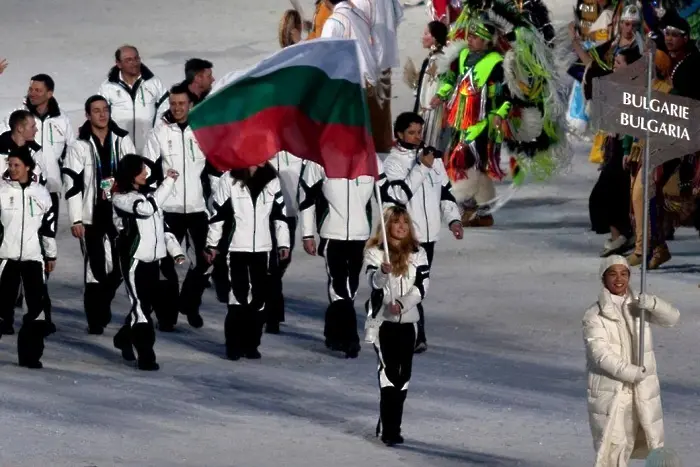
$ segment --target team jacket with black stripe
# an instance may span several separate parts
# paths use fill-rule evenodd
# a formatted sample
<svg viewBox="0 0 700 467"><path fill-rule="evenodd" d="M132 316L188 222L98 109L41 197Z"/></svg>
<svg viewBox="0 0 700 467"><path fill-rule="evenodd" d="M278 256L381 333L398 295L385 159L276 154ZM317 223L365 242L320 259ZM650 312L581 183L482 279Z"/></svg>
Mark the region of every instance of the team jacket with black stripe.
<svg viewBox="0 0 700 467"><path fill-rule="evenodd" d="M384 169L387 181L384 186L387 193L387 198L396 204L405 205L412 219L417 238L421 243L437 241L441 227L441 217L448 225L461 220L461 216L454 197L451 192L451 185L441 158L435 158L431 169L418 162L418 149L403 147L397 143L391 150L384 162Z"/></svg>
<svg viewBox="0 0 700 467"><path fill-rule="evenodd" d="M147 66L141 65L141 76L131 87L122 80L120 71L116 66L111 69L105 82L100 86L98 93L106 98L110 106L112 119L122 128L129 132L137 149L139 154L142 152L148 132L153 128L157 110L156 106L160 97L166 92L161 80L155 76Z"/></svg>
<svg viewBox="0 0 700 467"><path fill-rule="evenodd" d="M166 178L156 191L149 187L142 187L142 190L115 194L112 199L115 217L115 225L119 233L119 241L121 256L126 259L134 259L145 262L151 262L159 260L170 254L173 258L184 254L175 236L169 232L164 222L162 206L173 191L175 181L171 178Z"/></svg>
<svg viewBox="0 0 700 467"><path fill-rule="evenodd" d="M61 167L65 158L67 148L75 139L75 134L69 119L61 110L55 98L51 98L48 103L47 113L41 117L34 106L27 99L22 106L15 110L27 110L34 115L37 127L36 144L42 149L34 157L41 170L43 176L46 180L47 189L53 193L60 193L62 184L61 177ZM9 130L9 114L5 121L5 125Z"/></svg>
<svg viewBox="0 0 700 467"><path fill-rule="evenodd" d="M365 251L364 263L371 290L370 298L366 303L366 309L367 313L383 321L402 323L417 323L420 317L417 306L425 297L429 284L429 269L428 260L425 250L419 246L409 257L408 271L404 275L384 274L381 270L381 265L385 260L384 249L378 246L370 248ZM388 307L391 301L391 290L393 298L400 304L402 312L398 315L392 314Z"/></svg>
<svg viewBox="0 0 700 467"><path fill-rule="evenodd" d="M97 196L101 193L100 188L100 183L102 179L102 163L93 139L90 123L86 122L79 130L78 138L68 149L62 172L69 219L71 224L81 223L89 225L93 223L93 213L98 200ZM127 154L133 154L135 149L127 132L117 126L114 122L110 122L111 160L112 171L116 171L119 161Z"/></svg>
<svg viewBox="0 0 700 467"><path fill-rule="evenodd" d="M240 181L233 178L229 172L223 175L213 196L214 213L211 217L207 239L207 248L216 249L222 237L225 224L231 224L230 237L227 243L229 252L268 252L272 250L272 232L276 237L278 248L290 248L290 236L285 205L279 178L271 166L268 164L258 169L246 186Z"/></svg>
<svg viewBox="0 0 700 467"><path fill-rule="evenodd" d="M280 179L281 187L284 198L286 211L288 217L297 217L299 202L300 179L304 162L301 158L295 156L287 151L282 151L278 153L269 161L276 170Z"/></svg>
<svg viewBox="0 0 700 467"><path fill-rule="evenodd" d="M18 182L11 180L7 171L0 182L0 258L9 260L26 261L35 261L54 260L57 256L57 247L55 239L56 227L55 213L51 209L52 201L48 190L37 181L37 177L33 176L28 184L22 185Z"/></svg>
<svg viewBox="0 0 700 467"><path fill-rule="evenodd" d="M162 207L164 211L171 213L194 213L207 211L208 206L207 202L221 175L207 162L189 125L174 123L169 110L149 133L143 155L147 159L153 162L153 170L150 179L160 185L168 169L176 170L180 175L175 183L175 193L167 199Z"/></svg>
<svg viewBox="0 0 700 467"><path fill-rule="evenodd" d="M327 178L323 167L314 162L305 161L300 183L300 195L301 229L303 238L311 238L317 232L321 238L348 241L363 241L369 238L372 227L372 199L375 192L375 177L365 175L352 179L331 179ZM380 176L380 180L376 182L381 186L385 181L381 160L377 158Z"/></svg>

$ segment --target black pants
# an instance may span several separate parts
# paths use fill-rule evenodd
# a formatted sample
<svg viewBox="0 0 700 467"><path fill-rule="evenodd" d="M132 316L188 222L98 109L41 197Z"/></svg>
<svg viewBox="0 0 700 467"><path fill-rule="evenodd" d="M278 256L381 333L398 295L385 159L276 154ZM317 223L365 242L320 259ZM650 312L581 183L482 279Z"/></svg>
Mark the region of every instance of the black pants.
<svg viewBox="0 0 700 467"><path fill-rule="evenodd" d="M391 437L400 435L403 411L403 406L411 376L413 356L416 340L417 325L413 323L401 323L383 322L379 329L378 337L374 344L379 363L378 372L380 391L380 417L377 429L377 435L383 425L383 436Z"/></svg>
<svg viewBox="0 0 700 467"><path fill-rule="evenodd" d="M268 279L268 271L269 255L276 253L260 252L230 252L227 257L229 272L229 281L231 285L228 302L228 311L225 321L225 335L227 354L241 354L256 350L260 345L263 326L265 322L265 300L270 293Z"/></svg>
<svg viewBox="0 0 700 467"><path fill-rule="evenodd" d="M278 250L277 241L273 229L273 254L270 255L269 268L269 274L270 292L267 298L265 311L267 322L278 323L285 321L285 309L282 279L291 261L291 254L294 244L297 219L293 217L288 217L287 222L289 227L290 237L290 254L288 258L284 260L280 259L278 254L274 254Z"/></svg>
<svg viewBox="0 0 700 467"><path fill-rule="evenodd" d="M160 325L165 326L173 326L177 323L178 311L188 316L199 314L202 296L207 284L207 272L209 265L203 255L206 244L206 240L208 229L208 214L204 212L186 214L165 212L164 216L165 222L180 243L184 240L186 244L186 250L190 260L190 267L183 282L181 290L173 258L168 256L161 261L161 270L165 280L160 281L160 289L164 300L159 300L155 312Z"/></svg>
<svg viewBox="0 0 700 467"><path fill-rule="evenodd" d="M324 334L327 346L336 350L346 350L352 346L359 346L359 339L354 301L359 284L359 278L363 264L365 241L348 241L321 239L319 250L319 254L325 258L328 277L329 306L326 311Z"/></svg>
<svg viewBox="0 0 700 467"><path fill-rule="evenodd" d="M156 337L151 316L154 310L154 305L160 298L158 286L160 265L160 261L144 262L129 258L122 258L122 267L126 290L131 302L131 309L127 320L115 337L115 344L120 348L126 345L132 345L135 350L140 364L155 363L156 359L154 347Z"/></svg>
<svg viewBox="0 0 700 467"><path fill-rule="evenodd" d="M417 306L419 314L419 318L417 335L416 344L422 343L426 343L427 341L425 333L425 326L424 309L421 301ZM433 265L432 264L434 253L435 241L429 242L421 243L421 247L425 250L427 256L429 268Z"/></svg>
<svg viewBox="0 0 700 467"><path fill-rule="evenodd" d="M1 259L0 264L0 321L13 320L16 299L21 285L24 290L27 311L23 318L23 323L18 335L18 359L20 365L29 365L39 362L43 354L44 348L44 338L47 334L47 328L44 310L44 264L40 261L20 261Z"/></svg>
<svg viewBox="0 0 700 467"><path fill-rule="evenodd" d="M89 225L85 225L85 235L81 243L81 247L84 259L85 273L84 279L85 283L84 304L89 330L98 332L109 324L112 316L111 309L111 303L122 281L116 238L111 224L107 226L103 223Z"/></svg>
<svg viewBox="0 0 700 467"><path fill-rule="evenodd" d="M606 138L606 150L609 154L604 163L600 172L599 178L592 191L589 198L589 214L591 222L592 230L598 234L605 234L610 232L610 228L613 227L620 231L621 235L630 238L632 234L630 215L631 195L630 174L622 165L623 153L620 140L616 138Z"/></svg>

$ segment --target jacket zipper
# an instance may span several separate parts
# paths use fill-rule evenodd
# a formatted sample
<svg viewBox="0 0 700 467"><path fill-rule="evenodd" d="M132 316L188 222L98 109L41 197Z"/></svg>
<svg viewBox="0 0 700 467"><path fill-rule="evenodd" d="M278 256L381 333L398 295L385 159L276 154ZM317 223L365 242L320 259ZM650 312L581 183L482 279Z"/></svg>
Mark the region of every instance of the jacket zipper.
<svg viewBox="0 0 700 467"><path fill-rule="evenodd" d="M154 230L155 243L154 248L154 253L153 260L155 261L157 257L157 251L158 239L156 217L158 213L157 210L152 217L153 218Z"/></svg>
<svg viewBox="0 0 700 467"><path fill-rule="evenodd" d="M257 208L256 204L258 204L252 198L252 194L249 189L248 189L253 207L253 218L254 222L253 231L253 252L256 252L256 242L257 222Z"/></svg>
<svg viewBox="0 0 700 467"><path fill-rule="evenodd" d="M347 179L347 201L346 222L346 241L349 241L349 237L350 217L350 181L351 180Z"/></svg>
<svg viewBox="0 0 700 467"><path fill-rule="evenodd" d="M187 159L186 154L187 150L185 140L185 132L186 131L182 130L182 136L183 158L183 170L182 177L184 202L183 203L184 214L188 213L187 212L187 194L186 185L187 187L186 178L186 171Z"/></svg>
<svg viewBox="0 0 700 467"><path fill-rule="evenodd" d="M422 190L423 206L424 214L426 225L426 241L428 242L430 241L429 224L427 212L426 199L425 188L423 185Z"/></svg>
<svg viewBox="0 0 700 467"><path fill-rule="evenodd" d="M24 236L25 222L25 188L22 188L22 222L21 229L20 244L20 248L19 261L22 261L23 251Z"/></svg>
<svg viewBox="0 0 700 467"><path fill-rule="evenodd" d="M403 295L403 278L400 278L400 292L399 297L402 297ZM399 314L399 318L398 322L401 323L402 321L403 314Z"/></svg>

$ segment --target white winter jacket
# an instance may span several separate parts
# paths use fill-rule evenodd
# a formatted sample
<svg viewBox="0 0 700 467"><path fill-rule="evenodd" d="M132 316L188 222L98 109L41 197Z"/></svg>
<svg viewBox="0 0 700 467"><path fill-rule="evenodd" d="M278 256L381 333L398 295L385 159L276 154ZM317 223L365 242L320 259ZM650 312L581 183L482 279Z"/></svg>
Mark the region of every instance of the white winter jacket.
<svg viewBox="0 0 700 467"><path fill-rule="evenodd" d="M55 239L55 222L51 211L52 201L48 190L38 182L35 175L27 186L23 187L17 182L11 180L6 172L0 182L0 259L24 261L41 261L57 258L57 247Z"/></svg>
<svg viewBox="0 0 700 467"><path fill-rule="evenodd" d="M159 183L164 179L164 175L169 168L175 170L180 174L175 184L175 193L166 200L162 206L163 211L173 213L194 213L207 211L207 199L213 191L218 180L218 176L209 166L189 125L183 130L179 124L171 122L169 112L163 117L149 133L142 157L152 161L155 165L154 179Z"/></svg>
<svg viewBox="0 0 700 467"><path fill-rule="evenodd" d="M417 306L425 297L429 284L429 267L427 255L423 248L419 247L409 258L409 265L407 273L402 276L397 276L392 273L388 275L382 272L381 265L386 259L382 245L369 248L365 252L364 261L367 275L372 292L366 304L366 313L383 321L402 323L414 323L419 321L419 314ZM388 307L391 301L390 289L392 291L394 300L400 304L402 310L399 315L392 314Z"/></svg>
<svg viewBox="0 0 700 467"><path fill-rule="evenodd" d="M8 168L8 157L11 152L19 148L12 138L9 130L0 135L0 174L4 174ZM34 141L28 141L24 144L28 147L30 154L35 161L43 159L41 147ZM33 171L39 183L45 186L47 181L43 174L42 167L37 163Z"/></svg>
<svg viewBox="0 0 700 467"><path fill-rule="evenodd" d="M75 134L69 119L61 110L55 98L51 98L48 103L48 111L43 117L39 116L35 108L27 100L18 110L27 110L34 115L37 127L36 143L41 147L41 151L35 155L35 159L47 183L46 188L53 193L61 193L61 169L65 156L67 148L75 139ZM9 114L5 121L5 125L9 130Z"/></svg>
<svg viewBox="0 0 700 467"><path fill-rule="evenodd" d="M100 86L98 93L106 98L111 107L111 118L122 128L130 133L138 153L141 154L145 145L147 134L153 127L157 109L156 108L157 102L166 91L159 78L155 77L148 67L141 65L141 75L132 88L121 79L121 73L117 67L113 67L108 74L108 79Z"/></svg>
<svg viewBox="0 0 700 467"><path fill-rule="evenodd" d="M228 251L235 252L268 252L272 250L272 228L274 227L278 248L290 248L290 236L284 200L280 185L280 181L272 167L268 164L257 170L255 176L261 187L260 193L253 200L249 187L234 179L229 172L223 175L213 196L214 213L210 219L207 246L211 249L216 249L222 237L226 221L232 222Z"/></svg>
<svg viewBox="0 0 700 467"><path fill-rule="evenodd" d="M130 258L145 262L153 262L163 258L169 254L173 257L184 255L183 251L174 235L167 231L164 221L162 206L173 191L174 183L173 178L166 178L157 190L147 187L144 192L133 191L115 194L112 199L115 216L115 224L120 233L120 246L123 252Z"/></svg>
<svg viewBox="0 0 700 467"><path fill-rule="evenodd" d="M395 145L384 162L384 170L387 180L384 186L388 192L388 196L397 204L405 205L412 219L414 228L420 243L438 241L441 225L441 217L448 225L454 222L459 222L461 217L458 207L453 196L450 191L451 185L442 161L438 158L434 159L432 169L418 162L418 150Z"/></svg>
<svg viewBox="0 0 700 467"><path fill-rule="evenodd" d="M679 311L661 299L655 297L655 307L646 316L645 330L644 365L648 376L641 383L633 384L638 370L637 350L639 346L639 318L637 313L631 313L638 298L634 293L630 292L622 307L615 304L609 291L603 288L596 303L587 310L583 319L583 336L585 344L588 373L588 388L587 393L589 420L596 452L596 467L607 467L615 423L621 423L611 414L617 414L622 388L633 388L634 400L641 427L635 445L632 458L645 458L650 450L663 446L664 440L663 418L658 377L650 323L668 327L675 325L679 318Z"/></svg>
<svg viewBox="0 0 700 467"><path fill-rule="evenodd" d="M286 211L288 217L297 217L299 202L300 178L304 162L301 158L297 157L286 151L281 151L271 158L270 162L277 172L279 177L282 191L284 198Z"/></svg>
<svg viewBox="0 0 700 467"><path fill-rule="evenodd" d="M92 136L90 124L86 122L79 131L79 137L68 149L63 168L63 178L70 224L82 223L88 225L92 224L94 208L98 200L97 196L100 191L99 186L101 181L100 172L101 162ZM136 151L127 133L116 126L111 127L112 166L116 169L119 161L127 154L132 154Z"/></svg>
<svg viewBox="0 0 700 467"><path fill-rule="evenodd" d="M300 192L301 230L303 239L312 237L317 233L322 238L326 239L350 241L363 241L369 238L372 227L371 213L372 209L371 201L375 192L375 179L371 176L364 175L354 179L330 179L326 177L324 168L315 162L307 161L302 172ZM381 160L377 158L378 167L382 178L377 183L381 186L384 180Z"/></svg>

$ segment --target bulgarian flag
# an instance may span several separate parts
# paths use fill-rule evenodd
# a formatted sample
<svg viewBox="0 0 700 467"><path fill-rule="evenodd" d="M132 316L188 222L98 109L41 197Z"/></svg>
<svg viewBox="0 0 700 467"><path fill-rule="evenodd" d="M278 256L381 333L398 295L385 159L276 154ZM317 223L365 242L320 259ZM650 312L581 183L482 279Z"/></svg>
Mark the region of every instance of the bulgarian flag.
<svg viewBox="0 0 700 467"><path fill-rule="evenodd" d="M318 163L324 168L328 178L356 178L362 175L378 176L377 158L372 138L364 81L361 76L356 41L345 39L316 39L285 48L245 71L230 73L220 80L207 98L192 109L189 115L189 123L202 150L211 164L220 171L250 167L265 162L281 150L288 151L298 157Z"/></svg>

